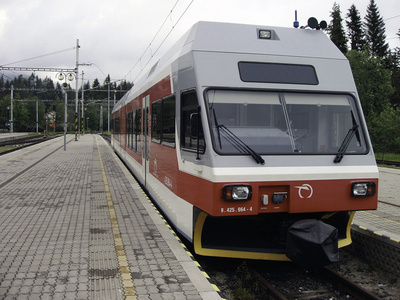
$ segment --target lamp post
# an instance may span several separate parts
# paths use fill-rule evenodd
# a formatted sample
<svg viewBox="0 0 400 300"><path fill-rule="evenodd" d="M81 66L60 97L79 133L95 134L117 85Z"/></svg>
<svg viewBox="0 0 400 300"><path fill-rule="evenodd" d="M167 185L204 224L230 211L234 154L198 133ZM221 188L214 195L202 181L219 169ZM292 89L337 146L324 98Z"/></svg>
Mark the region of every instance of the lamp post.
<svg viewBox="0 0 400 300"><path fill-rule="evenodd" d="M67 125L67 93L62 87L62 93L64 96L64 128L64 151L66 151L66 143Z"/></svg>
<svg viewBox="0 0 400 300"><path fill-rule="evenodd" d="M78 72L79 64L79 39L77 39L76 42L76 66L75 70L76 80L75 99L75 141L79 140L78 139L77 137L78 133L78 78L79 70Z"/></svg>
<svg viewBox="0 0 400 300"><path fill-rule="evenodd" d="M82 71L82 85L81 102L81 126L82 136L84 133L84 71Z"/></svg>
<svg viewBox="0 0 400 300"><path fill-rule="evenodd" d="M12 84L11 86L11 101L10 106L11 104L10 109L10 133L13 133L13 94L14 88Z"/></svg>
<svg viewBox="0 0 400 300"><path fill-rule="evenodd" d="M69 81L73 81L75 78L75 74L71 73L66 74L66 73L61 72L56 74L58 80L63 81L65 78L65 82L62 85L62 87L65 91L68 87L67 79Z"/></svg>
<svg viewBox="0 0 400 300"><path fill-rule="evenodd" d="M107 131L109 134L110 130L110 83L109 81L111 80L108 80L108 101L107 118Z"/></svg>
<svg viewBox="0 0 400 300"><path fill-rule="evenodd" d="M76 66L74 72L75 73L69 73L68 76L68 80L72 81L74 77L76 81L75 84L75 141L79 140L78 139L78 91L78 84L79 64L79 47L80 49L79 43L79 39L77 39L76 42ZM62 79L60 79L60 74L64 74L59 72L59 80L61 80L65 77L62 77Z"/></svg>
<svg viewBox="0 0 400 300"><path fill-rule="evenodd" d="M70 73L66 74L61 72L56 75L59 81L65 80L63 84L62 85L62 93L64 96L64 151L66 151L66 142L67 124L67 93L68 85L67 80L69 81L73 81L75 78L77 82L76 74Z"/></svg>

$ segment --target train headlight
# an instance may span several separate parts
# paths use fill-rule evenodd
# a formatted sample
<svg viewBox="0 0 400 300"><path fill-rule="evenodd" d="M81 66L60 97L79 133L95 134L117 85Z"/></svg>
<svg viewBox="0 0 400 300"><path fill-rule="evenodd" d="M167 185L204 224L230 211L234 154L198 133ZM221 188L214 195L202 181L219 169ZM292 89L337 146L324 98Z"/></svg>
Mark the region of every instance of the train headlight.
<svg viewBox="0 0 400 300"><path fill-rule="evenodd" d="M352 193L353 196L358 197L371 196L375 195L376 190L376 186L374 182L354 182L351 189Z"/></svg>
<svg viewBox="0 0 400 300"><path fill-rule="evenodd" d="M259 39L271 39L272 35L272 34L271 30L264 30L262 29L258 31L259 37Z"/></svg>
<svg viewBox="0 0 400 300"><path fill-rule="evenodd" d="M251 199L252 195L252 190L251 186L247 185L227 185L229 186L224 186L222 190L223 198L226 201L246 201Z"/></svg>

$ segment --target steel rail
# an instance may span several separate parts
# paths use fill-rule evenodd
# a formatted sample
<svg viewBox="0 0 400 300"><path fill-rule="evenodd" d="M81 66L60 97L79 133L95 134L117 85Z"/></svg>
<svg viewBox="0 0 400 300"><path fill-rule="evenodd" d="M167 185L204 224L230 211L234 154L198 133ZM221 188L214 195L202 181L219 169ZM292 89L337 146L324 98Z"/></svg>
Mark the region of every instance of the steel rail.
<svg viewBox="0 0 400 300"><path fill-rule="evenodd" d="M248 268L254 278L256 279L259 284L259 288L263 290L267 299L279 300L298 299L309 299L323 297L328 296L333 294L332 291L324 289L306 291L299 293L286 295L282 293L272 284L261 275L258 271L253 268ZM326 267L316 270L316 272L324 278L330 282L337 288L341 289L356 299L363 300L376 300L381 299L372 293L354 282L346 278L340 274Z"/></svg>
<svg viewBox="0 0 400 300"><path fill-rule="evenodd" d="M376 296L372 293L359 285L345 278L345 277L338 273L326 267L322 269L322 271L323 275L330 278L336 283L343 287L349 294L357 299L364 300L379 300L380 298Z"/></svg>
<svg viewBox="0 0 400 300"><path fill-rule="evenodd" d="M400 167L400 162L395 161L381 160L376 160L377 165L378 164L387 165L393 166Z"/></svg>

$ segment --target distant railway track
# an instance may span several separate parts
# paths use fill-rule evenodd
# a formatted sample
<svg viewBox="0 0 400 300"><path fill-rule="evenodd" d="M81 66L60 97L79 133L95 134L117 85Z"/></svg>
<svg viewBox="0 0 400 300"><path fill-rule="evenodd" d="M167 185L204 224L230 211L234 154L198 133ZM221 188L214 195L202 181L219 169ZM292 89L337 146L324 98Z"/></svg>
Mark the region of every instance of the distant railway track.
<svg viewBox="0 0 400 300"><path fill-rule="evenodd" d="M400 162L393 161L383 160L376 160L377 164L384 165L399 167L400 167Z"/></svg>
<svg viewBox="0 0 400 300"><path fill-rule="evenodd" d="M8 146L13 146L13 148L7 150L1 151L0 149L0 156L27 147L58 137L63 135L61 134L48 134L46 137L37 135L38 136L34 136L16 139L4 141L0 142L0 148ZM111 143L111 136L109 135L101 134L104 139Z"/></svg>
<svg viewBox="0 0 400 300"><path fill-rule="evenodd" d="M102 134L100 135L111 144L111 136L110 135Z"/></svg>
<svg viewBox="0 0 400 300"><path fill-rule="evenodd" d="M0 142L0 148L3 147L10 146L14 146L13 148L6 150L0 152L0 155L2 155L27 147L46 141L61 136L56 134L54 135L47 135L46 137L42 136L34 136L22 138Z"/></svg>

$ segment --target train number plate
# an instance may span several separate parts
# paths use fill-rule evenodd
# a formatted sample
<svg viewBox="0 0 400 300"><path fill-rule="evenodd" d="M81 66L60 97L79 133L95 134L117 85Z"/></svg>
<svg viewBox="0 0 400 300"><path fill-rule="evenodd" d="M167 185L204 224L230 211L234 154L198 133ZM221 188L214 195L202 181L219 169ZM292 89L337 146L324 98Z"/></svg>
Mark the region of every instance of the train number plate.
<svg viewBox="0 0 400 300"><path fill-rule="evenodd" d="M226 208L221 208L221 213L241 213L252 212L253 210L253 208L251 207L230 207Z"/></svg>

